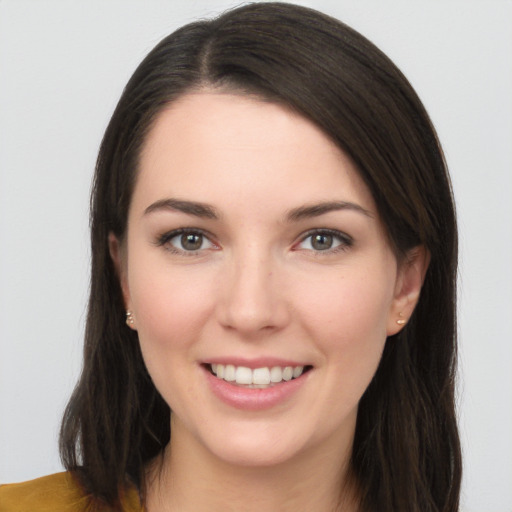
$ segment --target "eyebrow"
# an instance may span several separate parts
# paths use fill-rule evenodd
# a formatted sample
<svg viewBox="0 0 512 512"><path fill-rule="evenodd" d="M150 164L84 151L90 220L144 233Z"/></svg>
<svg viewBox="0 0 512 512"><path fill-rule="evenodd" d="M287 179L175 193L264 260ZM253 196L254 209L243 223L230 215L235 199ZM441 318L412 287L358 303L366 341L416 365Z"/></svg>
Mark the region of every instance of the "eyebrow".
<svg viewBox="0 0 512 512"><path fill-rule="evenodd" d="M351 210L369 217L373 219L373 215L370 211L355 203L343 201L328 201L299 207L291 210L286 215L287 221L294 222L309 218L317 217L333 211L346 210Z"/></svg>
<svg viewBox="0 0 512 512"><path fill-rule="evenodd" d="M219 215L213 206L204 203L170 198L157 201L146 208L144 212L144 215L163 210L179 211L189 215L192 215L197 217L216 220L219 219Z"/></svg>
<svg viewBox="0 0 512 512"><path fill-rule="evenodd" d="M288 211L285 218L288 222L296 222L308 218L317 217L333 211L346 210L351 210L369 217L373 218L372 212L355 203L344 201L328 201L309 205L305 205ZM144 215L163 210L179 211L189 215L207 219L218 220L220 216L214 207L205 203L171 198L156 201L145 209Z"/></svg>

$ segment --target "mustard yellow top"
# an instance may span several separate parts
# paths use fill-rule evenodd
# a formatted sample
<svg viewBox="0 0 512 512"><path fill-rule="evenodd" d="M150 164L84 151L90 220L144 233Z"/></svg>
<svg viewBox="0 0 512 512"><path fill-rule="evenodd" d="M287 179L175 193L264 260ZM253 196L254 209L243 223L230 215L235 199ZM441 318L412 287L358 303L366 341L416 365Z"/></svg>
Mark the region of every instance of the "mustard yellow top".
<svg viewBox="0 0 512 512"><path fill-rule="evenodd" d="M62 472L21 483L0 485L0 512L87 512L91 511L100 512L110 510L106 508L89 508L91 503L89 499L69 472ZM134 487L129 487L123 494L122 503L124 512L144 512L140 504L138 492Z"/></svg>

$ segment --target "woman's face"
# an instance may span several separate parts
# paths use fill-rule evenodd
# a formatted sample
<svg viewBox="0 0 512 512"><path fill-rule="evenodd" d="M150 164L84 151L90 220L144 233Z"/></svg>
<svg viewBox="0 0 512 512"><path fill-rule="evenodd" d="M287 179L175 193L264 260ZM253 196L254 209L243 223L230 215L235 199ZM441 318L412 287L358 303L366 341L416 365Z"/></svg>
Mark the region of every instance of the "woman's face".
<svg viewBox="0 0 512 512"><path fill-rule="evenodd" d="M156 387L173 410L173 436L185 435L222 460L243 465L276 464L320 448L338 452L351 446L359 400L376 371L387 336L397 332L399 312L407 309L411 285L391 250L373 200L350 160L314 124L281 106L246 96L204 92L185 95L162 112L147 138L129 213L126 247L121 252L111 238L111 252L120 269L126 306L132 311L145 362Z"/></svg>

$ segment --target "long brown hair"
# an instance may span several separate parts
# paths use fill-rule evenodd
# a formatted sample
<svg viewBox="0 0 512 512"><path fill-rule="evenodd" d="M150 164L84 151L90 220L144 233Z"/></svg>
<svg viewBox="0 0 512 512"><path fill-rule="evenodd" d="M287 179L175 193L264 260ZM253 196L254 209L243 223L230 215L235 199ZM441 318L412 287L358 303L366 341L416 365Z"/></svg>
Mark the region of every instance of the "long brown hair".
<svg viewBox="0 0 512 512"><path fill-rule="evenodd" d="M233 9L215 19L188 24L161 41L140 64L127 85L111 119L100 148L91 200L92 272L82 375L65 412L60 437L61 456L67 469L74 471L94 498L118 507L121 486L129 480L143 490L145 464L161 452L170 439L170 410L151 382L142 358L136 333L126 327L122 293L108 249L108 236L111 231L122 241L126 231L128 210L136 176L140 149L154 120L164 106L190 90L211 87L259 95L263 99L287 105L318 125L354 162L370 190L397 256L422 243L430 252L431 260L417 308L404 330L388 339L378 371L360 402L351 465L360 493L360 511L455 512L458 508L461 473L461 459L454 400L454 385L456 354L456 291L457 231L451 187L441 147L425 109L407 80L389 59L369 41L348 26L314 10L289 4L264 2Z"/></svg>

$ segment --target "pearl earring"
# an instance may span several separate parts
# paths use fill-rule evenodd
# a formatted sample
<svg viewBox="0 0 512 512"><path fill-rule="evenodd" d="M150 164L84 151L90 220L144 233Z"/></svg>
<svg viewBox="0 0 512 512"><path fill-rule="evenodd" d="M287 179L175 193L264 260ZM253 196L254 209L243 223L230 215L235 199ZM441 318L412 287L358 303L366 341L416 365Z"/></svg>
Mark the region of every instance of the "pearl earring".
<svg viewBox="0 0 512 512"><path fill-rule="evenodd" d="M406 320L404 318L400 318L395 322L399 325L403 325L406 324ZM399 315L401 317L403 317L402 312L400 312Z"/></svg>
<svg viewBox="0 0 512 512"><path fill-rule="evenodd" d="M128 326L133 326L134 322L134 320L133 313L129 310L127 310L126 313L126 322Z"/></svg>

